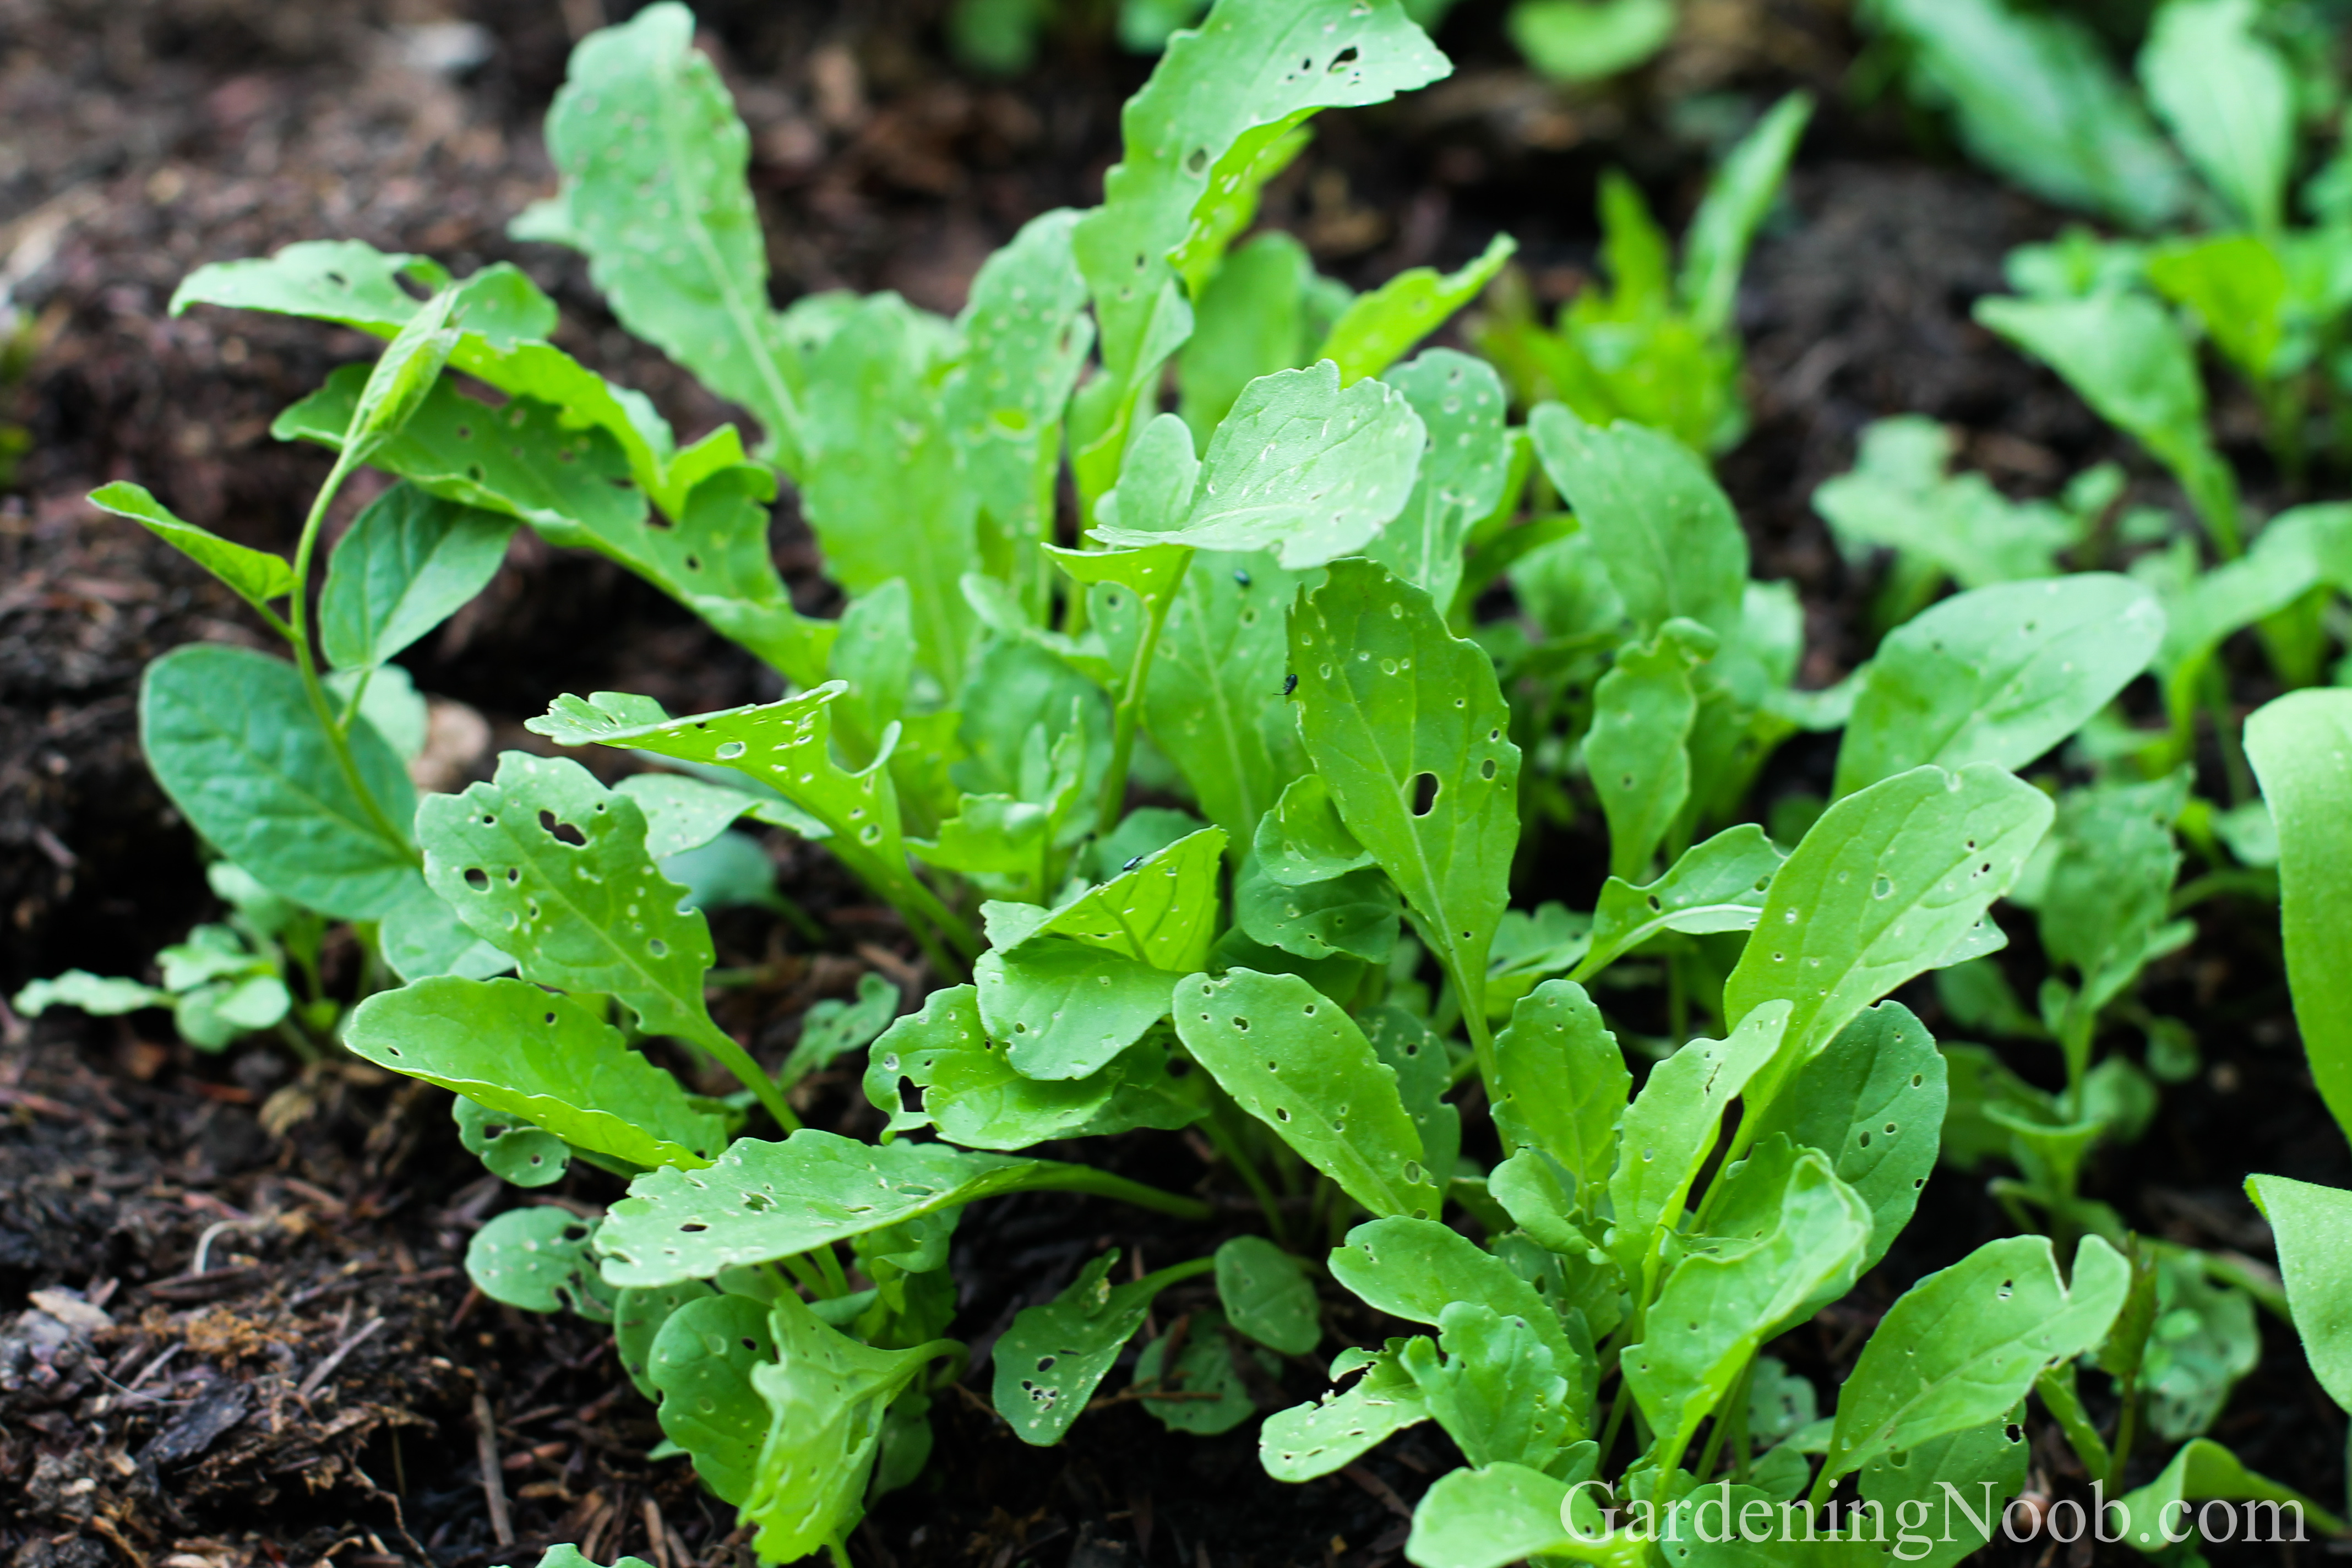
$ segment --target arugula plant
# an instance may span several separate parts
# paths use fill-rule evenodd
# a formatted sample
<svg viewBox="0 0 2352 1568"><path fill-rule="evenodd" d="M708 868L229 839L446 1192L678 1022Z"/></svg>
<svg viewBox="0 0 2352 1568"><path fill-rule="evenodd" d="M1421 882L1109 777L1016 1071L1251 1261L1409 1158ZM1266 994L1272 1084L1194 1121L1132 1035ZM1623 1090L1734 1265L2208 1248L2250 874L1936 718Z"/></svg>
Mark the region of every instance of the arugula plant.
<svg viewBox="0 0 2352 1568"><path fill-rule="evenodd" d="M1600 200L1607 286L1590 285L1562 306L1552 326L1539 322L1523 281L1515 276L1472 332L1480 350L1502 370L1520 406L1557 398L1590 424L1623 419L1665 431L1696 452L1721 452L1745 434L1748 416L1737 390L1741 357L1734 319L1737 288L1750 244L1778 194L1811 110L1811 97L1798 92L1781 100L1725 156L1685 237L1679 263L1639 191L1620 171L1603 176Z"/></svg>

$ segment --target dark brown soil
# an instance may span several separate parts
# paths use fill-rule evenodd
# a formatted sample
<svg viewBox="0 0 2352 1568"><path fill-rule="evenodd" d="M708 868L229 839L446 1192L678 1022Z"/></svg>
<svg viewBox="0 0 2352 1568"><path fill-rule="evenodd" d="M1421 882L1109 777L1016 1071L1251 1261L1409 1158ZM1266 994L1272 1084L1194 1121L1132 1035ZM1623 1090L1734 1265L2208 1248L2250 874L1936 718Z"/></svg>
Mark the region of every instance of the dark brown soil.
<svg viewBox="0 0 2352 1568"><path fill-rule="evenodd" d="M191 267L325 236L433 253L459 269L516 258L558 295L574 352L653 395L688 435L727 415L602 312L575 259L503 238L504 221L551 184L536 129L574 30L635 8L621 0L345 0L298 8L257 0L0 1L0 334L16 333L0 416L32 435L0 514L0 986L74 965L127 973L212 910L187 834L145 774L133 738L138 670L186 639L257 640L235 603L173 553L80 500L99 482L137 478L192 519L257 545L290 542L325 459L268 438L269 417L366 345L303 322L163 307ZM299 1072L269 1045L212 1059L171 1041L165 1022L0 1016L0 1552L21 1568L531 1563L551 1541L679 1568L749 1560L682 1466L642 1458L659 1434L591 1325L498 1310L467 1292L465 1239L506 1198L456 1142L442 1096L345 1065ZM1760 574L1795 580L1809 609L1808 683L1829 683L1864 657L1864 595L1807 503L1873 417L1920 411L1965 427L1965 458L2014 493L2047 493L2084 462L2119 457L2151 495L2162 489L2073 398L1969 323L2009 246L2055 232L2057 216L1913 147L1895 119L1845 106L1852 42L1832 0L1692 0L1680 42L1631 89L1565 98L1529 79L1500 39L1500 4L1466 0L1444 36L1462 70L1416 100L1328 120L1266 209L1351 282L1465 258L1507 227L1541 296L1563 298L1593 266L1592 182L1607 161L1629 166L1670 214L1687 212L1705 174L1706 108L1810 86L1825 99L1783 216L1759 248L1744 297L1756 430L1721 469L1754 534ZM932 0L728 2L698 8L751 128L779 297L846 285L952 310L981 258L1036 211L1095 199L1123 99L1148 68L1074 25L1021 82L975 81L944 63ZM1168 1433L1131 1402L1094 1413L1060 1450L1020 1446L987 1411L984 1365L937 1405L938 1458L921 1482L881 1503L852 1549L881 1568L1382 1566L1399 1559L1410 1503L1456 1457L1427 1428L1305 1489L1266 1479L1249 1428L1210 1441ZM2213 903L2200 942L2151 977L2149 1004L2199 1028L2206 1077L2172 1091L2143 1144L2106 1155L2090 1187L2152 1234L2265 1258L2269 1239L2238 1187L2250 1165L2344 1186L2352 1164L2303 1073L2266 910ZM524 538L485 599L407 659L422 688L478 708L501 745L532 744L518 725L560 690L636 689L691 710L763 695L760 672L632 578ZM1076 1198L983 1205L959 1235L960 1333L978 1349L1107 1244L1144 1268L1199 1254L1240 1226L1183 1227ZM847 994L865 967L907 976L910 951L810 852L789 864L794 889L837 933L824 952L740 914L719 922L723 962L765 969L724 1005L727 1024L773 1059L816 997ZM2266 1355L2218 1427L2247 1463L2334 1500L2345 1428L2282 1328L2265 1323ZM1973 1180L1941 1173L1897 1250L1856 1296L1780 1347L1795 1364L1832 1378L1903 1284L2009 1228ZM1108 1158L1139 1178L1232 1196L1181 1139L1119 1140ZM776 549L807 609L826 604L814 553L787 507ZM1794 745L1767 788L1819 787L1828 752ZM833 1079L811 1106L820 1121L863 1127L853 1085ZM1320 1369L1291 1364L1262 1403L1306 1398ZM2060 1447L2036 1442L2043 1490L2074 1488ZM501 1546L478 1461L489 1447L512 1540ZM591 1208L618 1193L592 1172L552 1190ZM1334 1297L1332 1328L1350 1339L1379 1331ZM2052 1563L2038 1542L2001 1561Z"/></svg>

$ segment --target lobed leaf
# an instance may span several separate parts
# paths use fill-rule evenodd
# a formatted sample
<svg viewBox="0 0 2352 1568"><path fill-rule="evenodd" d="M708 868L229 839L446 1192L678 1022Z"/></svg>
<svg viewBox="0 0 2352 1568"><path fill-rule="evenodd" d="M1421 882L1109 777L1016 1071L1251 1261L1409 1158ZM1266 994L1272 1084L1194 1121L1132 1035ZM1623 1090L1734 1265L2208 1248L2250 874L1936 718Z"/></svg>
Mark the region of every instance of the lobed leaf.
<svg viewBox="0 0 2352 1568"><path fill-rule="evenodd" d="M569 1308L585 1316L597 1316L602 1291L589 1250L596 1226L557 1205L514 1208L493 1217L473 1235L467 1245L465 1266L469 1280L482 1294L502 1303L532 1311L553 1312Z"/></svg>
<svg viewBox="0 0 2352 1568"><path fill-rule="evenodd" d="M1404 1343L1399 1359L1420 1390L1424 1406L1474 1466L1506 1460L1548 1469L1581 1436L1581 1411L1568 1408L1572 1387L1555 1369L1551 1352L1529 1320L1505 1316L1480 1302L1460 1301L1447 1304L1440 1312L1441 1336L1435 1343L1419 1335Z"/></svg>

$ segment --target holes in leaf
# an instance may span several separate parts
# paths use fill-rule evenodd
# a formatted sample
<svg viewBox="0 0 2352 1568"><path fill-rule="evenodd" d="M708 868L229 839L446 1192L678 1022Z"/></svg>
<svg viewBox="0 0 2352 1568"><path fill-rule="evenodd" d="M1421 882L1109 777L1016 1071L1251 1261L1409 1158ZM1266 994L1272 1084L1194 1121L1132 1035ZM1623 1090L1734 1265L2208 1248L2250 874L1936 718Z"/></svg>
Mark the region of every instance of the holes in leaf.
<svg viewBox="0 0 2352 1568"><path fill-rule="evenodd" d="M1188 173L1195 176L1202 175L1207 169L1209 159L1206 147L1195 147L1185 159L1185 166Z"/></svg>
<svg viewBox="0 0 2352 1568"><path fill-rule="evenodd" d="M743 742L730 741L721 743L716 750L715 754L720 761L730 761L742 756L748 749Z"/></svg>
<svg viewBox="0 0 2352 1568"><path fill-rule="evenodd" d="M1360 58L1360 51L1356 46L1350 45L1335 56L1327 69L1330 74L1339 74Z"/></svg>
<svg viewBox="0 0 2352 1568"><path fill-rule="evenodd" d="M1434 773L1423 772L1414 776L1410 783L1412 814L1417 817L1427 816L1433 809L1440 791L1439 782Z"/></svg>
<svg viewBox="0 0 2352 1568"><path fill-rule="evenodd" d="M509 886L518 885L520 879L520 867L509 867L507 875L507 880Z"/></svg>
<svg viewBox="0 0 2352 1568"><path fill-rule="evenodd" d="M586 841L583 834L574 826L559 821L550 810L542 809L539 814L539 823L542 830L559 841L573 847L584 847Z"/></svg>
<svg viewBox="0 0 2352 1568"><path fill-rule="evenodd" d="M698 1220L689 1220L681 1224L678 1228L684 1233L696 1234L705 1232L709 1228L707 1224Z"/></svg>
<svg viewBox="0 0 2352 1568"><path fill-rule="evenodd" d="M469 868L465 871L464 876L468 887L477 892L487 891L491 884L487 873L481 868Z"/></svg>
<svg viewBox="0 0 2352 1568"><path fill-rule="evenodd" d="M1480 770L1482 778L1490 781L1496 778L1498 770L1496 762L1490 757L1483 763Z"/></svg>
<svg viewBox="0 0 2352 1568"><path fill-rule="evenodd" d="M1894 892L1894 885L1889 878L1884 874L1880 874L1874 879L1873 886L1873 895L1874 899L1885 900Z"/></svg>
<svg viewBox="0 0 2352 1568"><path fill-rule="evenodd" d="M1244 1017L1237 1016L1232 1019L1233 1026L1237 1031L1245 1032L1249 1029L1248 1020Z"/></svg>
<svg viewBox="0 0 2352 1568"><path fill-rule="evenodd" d="M666 942L658 938L653 938L648 941L648 951L655 957L658 958L666 956L668 951Z"/></svg>

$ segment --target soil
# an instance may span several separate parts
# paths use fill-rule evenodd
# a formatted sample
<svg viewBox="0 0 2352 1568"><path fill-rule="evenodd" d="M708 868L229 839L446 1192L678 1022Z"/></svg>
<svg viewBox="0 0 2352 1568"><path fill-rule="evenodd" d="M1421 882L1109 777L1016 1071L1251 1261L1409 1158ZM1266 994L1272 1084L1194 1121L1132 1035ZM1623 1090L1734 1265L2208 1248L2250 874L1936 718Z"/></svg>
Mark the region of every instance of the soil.
<svg viewBox="0 0 2352 1568"><path fill-rule="evenodd" d="M654 397L688 437L728 415L614 326L573 258L503 238L504 221L552 184L536 129L574 35L633 8L615 0L340 0L296 8L257 0L0 1L0 421L30 433L0 512L0 986L74 966L124 974L215 910L189 835L144 773L134 736L139 669L181 641L261 639L236 603L173 553L79 499L108 479L139 479L190 519L255 545L286 546L327 461L268 438L270 416L367 344L307 323L165 306L191 267L325 236L434 254L459 270L515 258L558 297L568 348ZM749 1563L748 1548L682 1466L643 1458L659 1434L593 1325L499 1309L467 1288L464 1242L509 1194L458 1147L442 1095L344 1062L301 1068L271 1044L203 1057L160 1020L0 1014L0 1555L20 1568L526 1565L551 1542L680 1567ZM1759 574L1796 582L1808 611L1807 684L1828 684L1861 660L1868 576L1842 562L1807 501L1874 417L1916 411L1961 426L1964 459L2015 495L2048 493L2084 463L2115 457L2153 499L2164 486L2070 395L1969 322L2010 246L2055 233L2060 216L1940 156L1893 111L1850 101L1854 43L1833 0L1691 0L1676 46L1630 85L1566 96L1530 79L1502 40L1499 3L1466 0L1443 35L1461 70L1413 100L1319 121L1318 147L1270 194L1266 215L1360 287L1418 263L1457 264L1508 227L1539 295L1562 299L1594 268L1593 181L1620 162L1678 219L1695 202L1717 129L1796 85L1822 94L1823 109L1742 293L1755 430L1720 469L1753 534ZM1022 1447L987 1409L985 1350L1019 1306L1046 1298L1106 1245L1138 1270L1202 1253L1246 1223L1226 1173L1181 1140L1145 1135L1087 1150L1134 1176L1219 1197L1231 1216L1192 1227L1076 1197L1003 1200L967 1217L954 1258L975 1368L935 1405L939 1458L920 1482L879 1502L851 1550L882 1568L1383 1566L1400 1560L1412 1500L1458 1457L1426 1426L1306 1489L1266 1479L1249 1427L1210 1440L1168 1432L1137 1404L1114 1400L1058 1450ZM1039 68L1009 84L970 78L946 59L931 0L711 3L698 8L751 131L779 299L825 287L896 288L921 305L952 310L979 260L1035 212L1093 200L1116 146L1118 105L1149 69L1075 21L1053 35ZM2088 1188L2152 1235L2265 1258L2269 1239L2239 1187L2249 1166L2352 1185L2352 1164L2304 1073L2267 912L2219 900L2200 910L2200 940L2151 974L2147 1003L2198 1030L2204 1076L2171 1092L2144 1141L2102 1159ZM688 710L768 695L760 670L635 580L522 535L487 596L405 659L422 689L478 710L498 746L535 746L519 724L559 690L640 689ZM787 887L833 933L821 948L740 912L718 922L723 963L761 972L724 1003L727 1026L773 1061L814 1000L850 994L864 969L916 980L912 949L813 852L785 862ZM1854 1296L1777 1347L1817 1379L1836 1377L1901 1285L2011 1228L1977 1179L1941 1172L1898 1248ZM2266 1321L2263 1367L2241 1386L2216 1430L2250 1466L2334 1500L2345 1427L2282 1327ZM786 503L775 548L805 610L828 607L814 550ZM807 1091L815 1123L872 1131L855 1085L837 1073ZM1819 788L1829 752L1794 744L1766 789ZM1320 1367L1297 1361L1255 1388L1267 1408L1313 1394ZM578 1169L550 1193L593 1213L618 1184ZM2034 1447L2040 1490L2082 1489L2046 1433ZM1331 1344L1382 1331L1331 1292ZM1988 1559L2048 1568L2056 1550L2040 1542ZM1180 1289L1162 1300L1163 1320L1210 1300ZM1905 994L1941 1031L1930 989Z"/></svg>

